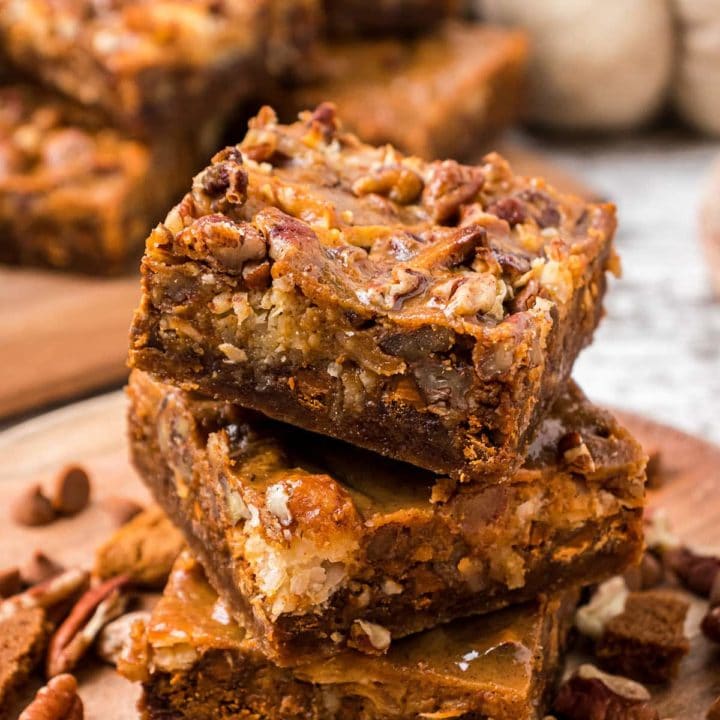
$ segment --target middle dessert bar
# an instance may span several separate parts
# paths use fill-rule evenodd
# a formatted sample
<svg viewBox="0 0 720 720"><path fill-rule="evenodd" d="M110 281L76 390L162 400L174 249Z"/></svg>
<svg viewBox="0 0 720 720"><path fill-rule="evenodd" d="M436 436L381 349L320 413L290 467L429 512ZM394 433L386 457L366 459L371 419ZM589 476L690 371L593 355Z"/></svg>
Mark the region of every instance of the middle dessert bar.
<svg viewBox="0 0 720 720"><path fill-rule="evenodd" d="M185 388L253 408L276 419L344 440L397 459L465 480L496 474L505 477L520 465L540 421L564 385L578 351L589 342L601 314L606 270L613 265L614 208L562 195L539 180L515 176L501 156L488 154L478 166L405 157L391 147L370 147L343 130L331 107L324 104L292 125L280 125L268 107L253 120L245 141L216 155L213 164L195 178L193 188L148 238L143 266L143 298L133 326L131 363Z"/></svg>
<svg viewBox="0 0 720 720"><path fill-rule="evenodd" d="M135 371L129 386L132 458L141 475L205 567L210 580L237 617L253 628L267 655L280 664L293 664L320 654L333 654L348 646L370 653L385 652L392 640L461 616L484 612L570 586L594 582L617 573L637 558L642 544L641 518L644 490L644 455L635 441L607 414L591 406L576 387L570 386L544 423L525 465L507 484L469 487L338 442L271 421L235 406L196 397Z"/></svg>

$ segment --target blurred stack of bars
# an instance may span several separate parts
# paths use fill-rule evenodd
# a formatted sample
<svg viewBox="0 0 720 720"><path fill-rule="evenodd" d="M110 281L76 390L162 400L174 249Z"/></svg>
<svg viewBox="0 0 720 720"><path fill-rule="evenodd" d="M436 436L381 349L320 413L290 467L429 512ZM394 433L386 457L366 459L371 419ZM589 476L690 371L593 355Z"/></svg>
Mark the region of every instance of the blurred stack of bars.
<svg viewBox="0 0 720 720"><path fill-rule="evenodd" d="M527 49L523 33L485 27L463 18L460 3L453 0L384 0L380 2L325 0L120 0L114 3L97 0L0 0L0 261L112 275L134 267L147 232L178 197L188 177L201 168L219 145L241 138L245 121L263 101L275 105L284 120L323 100L336 101L347 126L372 143L390 142L407 152L428 158L477 156L497 132L517 118Z"/></svg>

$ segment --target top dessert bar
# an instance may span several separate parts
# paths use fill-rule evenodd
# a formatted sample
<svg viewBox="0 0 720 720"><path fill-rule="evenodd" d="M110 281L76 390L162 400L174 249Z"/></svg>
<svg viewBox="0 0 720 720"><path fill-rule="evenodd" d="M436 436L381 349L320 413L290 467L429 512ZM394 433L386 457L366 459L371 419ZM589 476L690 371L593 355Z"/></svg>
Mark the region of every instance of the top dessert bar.
<svg viewBox="0 0 720 720"><path fill-rule="evenodd" d="M135 627L133 648L119 669L132 680L143 679L142 717L146 719L236 720L240 718L263 718L270 720L408 720L412 718L470 720L539 720L543 715L544 700L559 667L573 597L543 599L476 619L464 620L408 638L394 646L386 657L370 657L351 652L291 669L278 668L264 656L253 633L229 620L225 607L203 578L202 568L187 555L180 556L165 591L144 631Z"/></svg>
<svg viewBox="0 0 720 720"><path fill-rule="evenodd" d="M560 194L541 180L516 177L502 157L491 153L476 167L404 156L389 146L370 147L344 131L331 106L322 105L290 126L280 125L268 107L259 113L242 143L216 154L211 165L194 179L193 188L149 237L142 266L143 296L132 329L131 364L179 385L258 410L274 418L341 439L461 480L502 478L519 466L538 424L562 388L579 350L588 343L601 314L606 269L613 269L614 207Z"/></svg>
<svg viewBox="0 0 720 720"><path fill-rule="evenodd" d="M294 40L305 42L315 21L315 0L161 0L118 0L110 3L91 0L0 0L0 49L15 66L86 105L97 105L116 121L139 131L164 121L183 122L189 127L211 107L217 116L255 89L259 75L268 68L280 69Z"/></svg>
<svg viewBox="0 0 720 720"><path fill-rule="evenodd" d="M324 0L323 6L326 17L327 34L331 37L337 35L352 35L403 34L425 32L430 30L445 18L459 14L460 4L459 0L381 0L377 2L369 2L365 0Z"/></svg>
<svg viewBox="0 0 720 720"><path fill-rule="evenodd" d="M441 157L465 158L487 145L490 137L517 118L520 110L527 48L526 38L521 32L469 23L448 22L431 34L410 40L392 38L329 43L319 51L314 82L282 97L297 111L331 99L344 122L365 141L374 144L388 142L405 151L429 159Z"/></svg>
<svg viewBox="0 0 720 720"><path fill-rule="evenodd" d="M41 88L18 83L0 86L0 260L106 274L121 271L140 256L144 239L165 206L183 194L178 179L201 166L200 157L218 132L209 126L207 134L196 127L193 140L168 133L151 141L139 141L118 130L105 127L103 120L80 106Z"/></svg>

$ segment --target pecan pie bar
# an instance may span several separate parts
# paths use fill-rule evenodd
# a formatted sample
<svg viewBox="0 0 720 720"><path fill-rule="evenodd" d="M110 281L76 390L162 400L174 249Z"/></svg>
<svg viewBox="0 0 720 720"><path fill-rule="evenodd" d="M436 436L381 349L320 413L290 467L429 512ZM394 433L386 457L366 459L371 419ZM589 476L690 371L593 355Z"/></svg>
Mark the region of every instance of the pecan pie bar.
<svg viewBox="0 0 720 720"><path fill-rule="evenodd" d="M169 718L200 720L238 720L242 718L264 718L271 720L409 720L413 718L471 720L538 720L543 717L544 699L555 678L566 634L568 612L573 599L543 599L472 620L459 621L398 642L385 657L370 657L348 651L329 660L314 661L292 669L279 668L266 659L253 633L230 620L224 605L204 579L200 566L185 554L178 561L164 593L144 631L136 625L133 649L121 664L121 672L133 680L143 679L142 717L146 720Z"/></svg>
<svg viewBox="0 0 720 720"><path fill-rule="evenodd" d="M458 15L461 3L457 0L382 0L371 2L364 0L324 0L323 5L326 17L327 32L329 36L342 35L399 34L416 33L430 30L445 18Z"/></svg>
<svg viewBox="0 0 720 720"><path fill-rule="evenodd" d="M606 270L614 267L615 207L560 194L541 180L516 177L502 157L492 153L476 166L406 157L390 146L372 147L343 131L331 105L322 105L293 125L280 125L269 108L262 109L242 143L218 153L209 167L195 178L192 189L148 238L143 265L143 295L132 329L131 364L184 387L253 408L271 416L461 480L508 475L519 466L539 423L565 383L577 353L589 342L601 314Z"/></svg>
<svg viewBox="0 0 720 720"><path fill-rule="evenodd" d="M181 122L190 127L211 110L217 116L232 109L235 103L256 90L260 77L269 69L280 70L288 59L296 59L290 52L294 40L305 42L314 35L312 27L317 21L316 0L161 0L0 0L0 50L16 67L86 105L99 106L117 122L139 131Z"/></svg>
<svg viewBox="0 0 720 720"><path fill-rule="evenodd" d="M569 586L597 581L619 572L639 557L645 457L636 442L607 414L591 406L574 385L558 402L532 448L526 465L508 484L484 486L464 485L330 439L278 423L237 407L196 397L134 371L129 388L131 451L136 468L163 508L178 527L235 616L254 629L267 655L283 666L320 654L334 654L346 645L370 654L384 652L392 640L469 613L485 612Z"/></svg>
<svg viewBox="0 0 720 720"><path fill-rule="evenodd" d="M293 112L330 100L335 104L345 124L363 140L372 144L390 143L408 153L430 159L446 157L461 158L476 153L500 130L515 120L519 114L527 49L526 37L521 32L472 24L452 22L444 25L436 33L413 40L384 39L327 44L319 53L314 82L288 95Z"/></svg>
<svg viewBox="0 0 720 720"><path fill-rule="evenodd" d="M81 107L38 88L20 84L0 86L0 261L42 265L65 269L107 274L124 270L131 259L137 262L146 234L159 218L161 209L181 195L178 179L197 167L201 149L192 143L166 137L153 143L137 141L116 130L104 127L104 122ZM215 134L210 131L209 138L195 138L200 144L210 144Z"/></svg>

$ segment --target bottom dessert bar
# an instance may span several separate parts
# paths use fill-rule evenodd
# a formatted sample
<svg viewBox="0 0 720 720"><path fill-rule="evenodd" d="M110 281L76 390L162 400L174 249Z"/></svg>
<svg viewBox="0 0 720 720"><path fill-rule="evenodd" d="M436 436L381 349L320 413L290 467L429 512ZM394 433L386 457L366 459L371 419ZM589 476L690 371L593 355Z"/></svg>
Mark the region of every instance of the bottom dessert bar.
<svg viewBox="0 0 720 720"><path fill-rule="evenodd" d="M240 408L189 394L135 371L129 385L131 448L134 463L159 503L178 527L235 617L253 630L268 657L280 665L293 665L313 657L336 654L346 646L376 655L399 638L471 613L487 612L572 586L595 582L620 572L638 557L642 541L641 517L644 492L644 455L636 442L608 414L592 406L572 384L545 423L524 468L502 485L455 487L451 481L330 439L269 420Z"/></svg>
<svg viewBox="0 0 720 720"><path fill-rule="evenodd" d="M144 694L140 704L145 720L235 720L257 718L268 720L407 720L421 718L432 720L533 720L543 717L545 695L554 681L573 604L570 598L541 600L474 619L458 621L405 639L394 645L385 657L370 657L349 650L329 660L321 660L291 669L278 668L265 658L251 633L230 620L225 607L205 579L200 566L186 553L179 558L166 589L141 637L136 626L134 647L119 669L131 679L143 679Z"/></svg>

